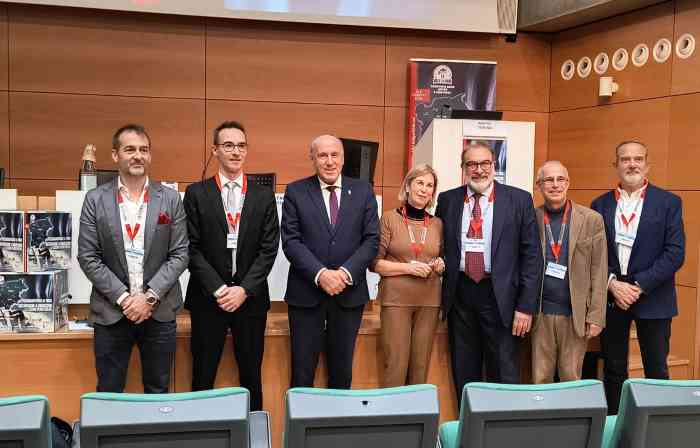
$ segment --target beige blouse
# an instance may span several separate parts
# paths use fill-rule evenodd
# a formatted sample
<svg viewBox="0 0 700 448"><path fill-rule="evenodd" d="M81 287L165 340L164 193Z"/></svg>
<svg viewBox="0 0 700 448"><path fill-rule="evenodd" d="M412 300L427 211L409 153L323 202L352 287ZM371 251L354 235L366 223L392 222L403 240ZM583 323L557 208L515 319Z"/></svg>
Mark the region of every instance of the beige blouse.
<svg viewBox="0 0 700 448"><path fill-rule="evenodd" d="M439 307L441 299L441 277L434 272L427 278L421 278L409 275L389 276L381 278L379 285L378 299L383 306L422 306ZM415 258L408 230L400 212L395 209L384 213L380 221L380 240L378 253L372 264L373 270L378 261L382 259L393 262L408 263ZM442 221L436 217L431 217L424 247L417 260L426 263L435 258L440 256L442 245ZM412 227L416 242L420 242L423 229L424 221L408 219L408 224Z"/></svg>

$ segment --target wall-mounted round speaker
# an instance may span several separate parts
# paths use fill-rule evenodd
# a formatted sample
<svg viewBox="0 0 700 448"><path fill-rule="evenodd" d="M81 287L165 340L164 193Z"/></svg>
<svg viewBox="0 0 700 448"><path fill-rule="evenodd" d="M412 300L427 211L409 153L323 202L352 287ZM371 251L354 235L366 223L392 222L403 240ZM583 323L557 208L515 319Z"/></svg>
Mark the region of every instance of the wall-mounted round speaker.
<svg viewBox="0 0 700 448"><path fill-rule="evenodd" d="M595 72L599 75L603 75L607 70L609 66L609 58L606 52L601 52L595 57L594 62L594 68Z"/></svg>
<svg viewBox="0 0 700 448"><path fill-rule="evenodd" d="M592 63L589 57L585 56L580 59L577 65L577 73L581 78L585 78L589 76L592 70Z"/></svg>
<svg viewBox="0 0 700 448"><path fill-rule="evenodd" d="M614 53L612 57L612 65L617 71L621 71L625 69L629 61L629 54L625 48L618 48Z"/></svg>
<svg viewBox="0 0 700 448"><path fill-rule="evenodd" d="M661 38L655 43L653 50L653 54L654 60L658 63L663 63L667 61L670 56L672 52L672 44L670 40L666 38Z"/></svg>
<svg viewBox="0 0 700 448"><path fill-rule="evenodd" d="M631 58L632 62L635 67L641 67L646 64L649 58L649 49L647 45L643 43L640 43L633 49Z"/></svg>
<svg viewBox="0 0 700 448"><path fill-rule="evenodd" d="M676 43L676 54L679 58L683 59L687 59L694 53L695 47L695 39L692 34L686 33L679 37Z"/></svg>
<svg viewBox="0 0 700 448"><path fill-rule="evenodd" d="M563 79L568 81L572 79L575 73L575 64L573 60L569 59L564 62L561 67L561 75Z"/></svg>

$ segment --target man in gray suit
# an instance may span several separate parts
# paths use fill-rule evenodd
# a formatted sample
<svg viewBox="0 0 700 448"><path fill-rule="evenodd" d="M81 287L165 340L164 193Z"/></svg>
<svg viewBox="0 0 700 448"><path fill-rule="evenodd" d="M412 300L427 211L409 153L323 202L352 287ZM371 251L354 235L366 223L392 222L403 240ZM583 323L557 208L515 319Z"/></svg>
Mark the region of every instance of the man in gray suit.
<svg viewBox="0 0 700 448"><path fill-rule="evenodd" d="M94 349L98 381L97 392L122 392L125 385L130 356L134 343L140 348L144 393L167 393L170 380L170 372L176 345L176 313L184 303L178 279L188 264L188 243L186 217L178 192L149 180L148 171L151 161L150 138L142 126L130 124L122 127L114 133L112 157L118 168L119 178L87 192L81 215L78 245L78 263L92 284L89 321L94 328Z"/></svg>

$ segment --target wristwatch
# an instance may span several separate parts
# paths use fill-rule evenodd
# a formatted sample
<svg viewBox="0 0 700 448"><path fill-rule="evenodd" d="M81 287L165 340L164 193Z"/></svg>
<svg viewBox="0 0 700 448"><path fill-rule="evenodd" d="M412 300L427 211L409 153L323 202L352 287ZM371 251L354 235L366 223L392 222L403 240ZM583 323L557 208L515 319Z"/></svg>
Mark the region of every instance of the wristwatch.
<svg viewBox="0 0 700 448"><path fill-rule="evenodd" d="M147 293L146 298L146 303L154 309L159 305L160 301L160 299L154 295L150 294Z"/></svg>

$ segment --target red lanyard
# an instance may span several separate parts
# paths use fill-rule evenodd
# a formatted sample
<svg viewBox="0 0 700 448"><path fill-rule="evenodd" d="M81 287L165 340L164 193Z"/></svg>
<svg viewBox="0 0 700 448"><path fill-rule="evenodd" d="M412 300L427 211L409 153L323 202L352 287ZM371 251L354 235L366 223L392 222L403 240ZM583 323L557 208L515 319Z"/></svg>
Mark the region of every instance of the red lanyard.
<svg viewBox="0 0 700 448"><path fill-rule="evenodd" d="M405 206L401 208L404 223L408 230L411 243L411 247L414 254L416 261L424 248L427 236L427 232L429 227L430 222L430 218L427 212L425 213L424 218L423 229L420 243L416 242L415 236L411 227L408 223L408 220L406 210Z"/></svg>
<svg viewBox="0 0 700 448"><path fill-rule="evenodd" d="M122 212L122 218L125 223L125 229L129 238L133 245L135 239L139 231L141 226L139 222L142 218L143 211L148 203L149 197L148 189L146 188L144 192L143 201L138 210L136 216L136 221L133 228L130 223L131 219L127 214L125 209L124 200L121 191L118 192L117 199L118 204Z"/></svg>
<svg viewBox="0 0 700 448"><path fill-rule="evenodd" d="M551 228L549 216L545 207L544 212L544 222L546 229L550 247L555 258L556 263L558 264L566 228L569 219L571 206L571 202L567 201L557 242L554 241L553 233Z"/></svg>
<svg viewBox="0 0 700 448"><path fill-rule="evenodd" d="M640 205L645 196L647 185L648 187L648 181L645 181L644 185L642 186L640 196L637 200L633 209L632 213L628 219L623 212L622 208L620 203L621 195L619 187L615 191L615 196L617 203L617 207L620 213L621 220L624 225L626 230L629 230L629 227L633 222L637 216L637 212Z"/></svg>
<svg viewBox="0 0 700 448"><path fill-rule="evenodd" d="M229 225L232 231L235 231L240 220L241 214L247 191L247 177L242 173L243 178L243 182L241 194L241 198L238 204L237 209L235 212L235 219L231 210L226 210L226 217ZM220 176L218 173L215 177L216 181L219 191L222 191L223 188L221 184Z"/></svg>
<svg viewBox="0 0 700 448"><path fill-rule="evenodd" d="M481 217L477 220L474 219L472 215L473 211L473 206L469 207L470 225L475 234L479 232L482 226L483 218L488 212L495 199L495 185L492 185L492 190L489 196L488 204L484 211L481 213ZM465 194L464 199L464 203L470 205L469 197L468 194ZM476 203L476 197L475 200Z"/></svg>

